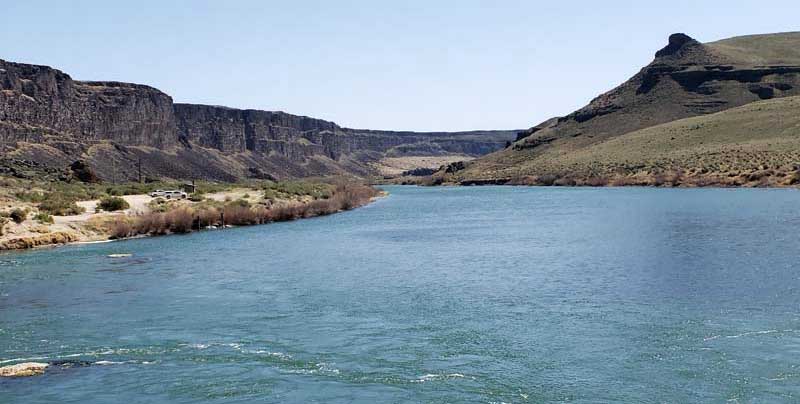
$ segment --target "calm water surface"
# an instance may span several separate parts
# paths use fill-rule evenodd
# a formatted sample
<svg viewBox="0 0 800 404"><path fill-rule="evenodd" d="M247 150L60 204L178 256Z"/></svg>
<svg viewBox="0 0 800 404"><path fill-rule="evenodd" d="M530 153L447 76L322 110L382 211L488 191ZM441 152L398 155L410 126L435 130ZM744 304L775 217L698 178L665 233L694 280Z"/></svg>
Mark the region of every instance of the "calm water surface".
<svg viewBox="0 0 800 404"><path fill-rule="evenodd" d="M0 380L0 402L225 402L448 402L513 403L561 401L578 402L796 402L800 393L800 192L792 190L582 189L493 187L465 188L388 187L392 195L363 209L317 219L194 234L0 255L0 366L25 361L80 360L95 364L50 372L41 377ZM133 253L130 258L108 259L111 253Z"/></svg>

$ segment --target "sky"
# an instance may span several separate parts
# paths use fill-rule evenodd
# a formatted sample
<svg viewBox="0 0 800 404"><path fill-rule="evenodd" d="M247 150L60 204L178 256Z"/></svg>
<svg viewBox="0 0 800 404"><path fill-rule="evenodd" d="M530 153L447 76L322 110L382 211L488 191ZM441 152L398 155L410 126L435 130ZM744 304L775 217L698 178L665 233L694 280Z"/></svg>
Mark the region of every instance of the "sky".
<svg viewBox="0 0 800 404"><path fill-rule="evenodd" d="M739 35L800 30L800 2L795 0L751 1L611 1L479 1L475 0L405 1L202 0L72 1L0 0L0 59L53 66L80 80L111 80L147 84L168 93L177 102L223 105L231 107L276 110L334 121L343 126L357 128L422 131L527 128L554 116L566 115L635 74L665 44L670 33L684 32L704 43Z"/></svg>

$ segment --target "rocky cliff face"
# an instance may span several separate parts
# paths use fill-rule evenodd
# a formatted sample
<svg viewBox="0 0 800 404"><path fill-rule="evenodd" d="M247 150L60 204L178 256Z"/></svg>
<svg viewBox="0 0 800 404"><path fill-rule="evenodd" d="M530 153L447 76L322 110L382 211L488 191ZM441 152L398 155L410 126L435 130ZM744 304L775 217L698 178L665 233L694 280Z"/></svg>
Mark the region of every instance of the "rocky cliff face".
<svg viewBox="0 0 800 404"><path fill-rule="evenodd" d="M0 61L0 158L45 167L63 167L78 159L86 160L102 178L118 180L136 178L140 161L147 176L159 177L231 180L246 177L276 178L312 175L343 174L369 175L375 173L369 164L385 156L460 154L474 156L500 149L514 136L515 131L440 133L373 131L342 128L332 122L280 112L235 109L208 105L174 104L169 96L158 90L144 85L113 82L84 82L72 80L69 75L49 67Z"/></svg>
<svg viewBox="0 0 800 404"><path fill-rule="evenodd" d="M172 99L167 95L153 88L141 85L111 82L86 82L74 81L66 73L44 66L12 63L0 60L0 121L2 125L3 142L19 141L36 142L74 140L88 141L113 140L123 144L132 144L165 147L174 146L176 129L172 106Z"/></svg>
<svg viewBox="0 0 800 404"><path fill-rule="evenodd" d="M253 110L243 110L214 106L187 104L175 104L179 136L185 141L227 152L277 153L290 158L301 158L313 155L323 155L336 161L344 156L367 152L415 155L461 154L473 156L485 154L501 148L511 135L509 131L439 132L407 132L364 130L343 128L332 122L280 112Z"/></svg>

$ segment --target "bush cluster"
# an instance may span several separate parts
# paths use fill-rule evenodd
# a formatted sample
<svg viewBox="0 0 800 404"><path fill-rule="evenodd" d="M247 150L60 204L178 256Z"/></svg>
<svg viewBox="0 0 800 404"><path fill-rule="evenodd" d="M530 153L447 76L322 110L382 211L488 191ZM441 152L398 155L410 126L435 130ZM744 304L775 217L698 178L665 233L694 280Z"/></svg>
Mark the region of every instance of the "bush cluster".
<svg viewBox="0 0 800 404"><path fill-rule="evenodd" d="M39 205L39 209L44 212L48 213L52 215L60 216L75 215L83 213L85 209L77 205L74 199L70 199L59 193L48 193Z"/></svg>
<svg viewBox="0 0 800 404"><path fill-rule="evenodd" d="M23 209L17 208L16 208L11 211L9 215L10 219L14 221L15 223L19 224L23 222L27 219L28 211Z"/></svg>
<svg viewBox="0 0 800 404"><path fill-rule="evenodd" d="M44 212L38 212L33 218L43 224L50 224L54 223L54 220L52 216Z"/></svg>
<svg viewBox="0 0 800 404"><path fill-rule="evenodd" d="M184 206L165 212L152 212L136 216L130 221L122 217L111 227L112 238L121 238L144 234L157 235L175 233L184 233L212 226L232 225L241 226L293 220L301 218L325 215L354 208L365 204L373 197L377 195L377 191L370 187L353 184L343 184L335 186L327 199L317 199L307 203L296 202L269 207L253 206L241 200L228 202L223 207L188 207Z"/></svg>
<svg viewBox="0 0 800 404"><path fill-rule="evenodd" d="M120 197L114 196L109 196L101 199L98 204L98 208L108 212L112 212L121 210L128 209L130 206L126 200Z"/></svg>

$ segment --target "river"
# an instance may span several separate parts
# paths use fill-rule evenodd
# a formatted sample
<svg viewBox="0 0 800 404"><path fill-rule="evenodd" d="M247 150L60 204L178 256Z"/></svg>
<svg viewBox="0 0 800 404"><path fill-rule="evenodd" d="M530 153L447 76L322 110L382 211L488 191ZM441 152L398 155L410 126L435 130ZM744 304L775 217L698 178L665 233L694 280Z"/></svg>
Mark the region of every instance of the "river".
<svg viewBox="0 0 800 404"><path fill-rule="evenodd" d="M781 402L797 400L800 393L800 192L792 190L735 189L458 187L385 187L391 195L363 208L330 216L292 222L100 244L0 254L0 366L26 361L75 361L73 368L54 367L43 376L0 380L0 402L178 402L334 402L476 402L480 403L569 402ZM109 254L133 254L110 259Z"/></svg>

